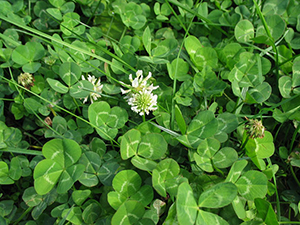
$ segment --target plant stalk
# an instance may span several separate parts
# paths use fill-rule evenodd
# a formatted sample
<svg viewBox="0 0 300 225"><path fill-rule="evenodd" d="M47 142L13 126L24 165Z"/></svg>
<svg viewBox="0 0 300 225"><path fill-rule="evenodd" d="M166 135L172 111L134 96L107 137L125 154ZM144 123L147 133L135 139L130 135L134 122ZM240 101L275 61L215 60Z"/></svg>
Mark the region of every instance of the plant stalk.
<svg viewBox="0 0 300 225"><path fill-rule="evenodd" d="M28 207L30 208L27 208L25 212L17 219L13 225L15 225L19 224L20 221L34 208L32 207Z"/></svg>

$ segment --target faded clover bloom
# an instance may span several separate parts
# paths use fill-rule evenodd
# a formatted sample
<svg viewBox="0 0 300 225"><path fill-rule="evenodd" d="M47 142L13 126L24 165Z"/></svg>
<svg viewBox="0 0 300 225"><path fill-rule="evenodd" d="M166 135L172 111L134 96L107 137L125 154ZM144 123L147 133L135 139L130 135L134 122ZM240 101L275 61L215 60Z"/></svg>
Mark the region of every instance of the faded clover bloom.
<svg viewBox="0 0 300 225"><path fill-rule="evenodd" d="M49 57L44 57L44 62L48 65L52 66L56 61L56 59L52 56L47 56Z"/></svg>
<svg viewBox="0 0 300 225"><path fill-rule="evenodd" d="M263 138L265 134L265 128L262 123L263 122L256 119L248 119L247 118L248 122L246 126L246 130L250 137L251 138Z"/></svg>
<svg viewBox="0 0 300 225"><path fill-rule="evenodd" d="M23 86L28 89L34 85L34 76L33 78L32 74L28 73L21 73L18 77L18 83L22 85Z"/></svg>
<svg viewBox="0 0 300 225"><path fill-rule="evenodd" d="M103 84L101 84L101 82L100 78L96 79L95 76L92 76L88 74L88 76L87 80L93 84L93 92L90 93L90 97L91 101L92 104L94 100L96 101L97 99L101 97L101 95L100 95L102 92ZM83 103L87 102L89 96L87 96L86 98L85 96ZM86 80L84 76L82 74L82 80Z"/></svg>
<svg viewBox="0 0 300 225"><path fill-rule="evenodd" d="M127 99L128 104L131 106L131 110L132 110L142 116L146 114L148 115L150 111L153 111L157 109L157 94L156 96L151 92L159 87L160 86L154 86L148 82L152 75L152 74L153 73L149 72L148 76L144 78L142 70L138 70L136 73L136 78L132 79L132 74L129 75L129 80L130 80L132 84L130 85L125 85L130 88L127 90L121 89L122 94L126 94L125 99Z"/></svg>

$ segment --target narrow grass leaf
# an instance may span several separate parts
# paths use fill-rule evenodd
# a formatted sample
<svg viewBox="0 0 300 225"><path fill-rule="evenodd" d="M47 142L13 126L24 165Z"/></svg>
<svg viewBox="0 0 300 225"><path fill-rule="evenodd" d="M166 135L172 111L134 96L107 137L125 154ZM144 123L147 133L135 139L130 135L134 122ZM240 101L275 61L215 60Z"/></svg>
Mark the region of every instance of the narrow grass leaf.
<svg viewBox="0 0 300 225"><path fill-rule="evenodd" d="M176 103L175 106L175 118L177 123L182 135L184 135L186 131L187 127L186 128L186 124L180 109Z"/></svg>

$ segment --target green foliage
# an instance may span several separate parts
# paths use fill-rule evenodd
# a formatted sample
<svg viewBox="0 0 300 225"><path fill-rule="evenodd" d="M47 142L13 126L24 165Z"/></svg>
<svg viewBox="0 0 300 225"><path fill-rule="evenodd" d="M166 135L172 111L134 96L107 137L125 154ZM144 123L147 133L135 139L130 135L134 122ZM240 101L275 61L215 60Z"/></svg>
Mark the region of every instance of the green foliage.
<svg viewBox="0 0 300 225"><path fill-rule="evenodd" d="M145 207L153 200L153 192L151 186L147 185L141 186L142 181L139 175L135 171L131 170L123 170L116 175L113 180L112 184L115 191L109 192L107 198L108 196L108 201L111 206L117 211L121 206L127 202L134 202L131 200L141 203L142 206Z"/></svg>
<svg viewBox="0 0 300 225"><path fill-rule="evenodd" d="M39 62L33 62L39 60L43 58L45 54L44 46L37 42L28 42L24 45L20 45L16 48L13 51L11 56L13 61L19 65L22 66L22 70L25 72L30 73L34 73L41 67L41 63Z"/></svg>
<svg viewBox="0 0 300 225"><path fill-rule="evenodd" d="M237 194L237 188L234 184L230 183L220 183L212 188L207 190L200 195L199 199L197 204L194 198L193 192L190 186L186 183L182 183L179 187L178 192L178 199L176 200L177 212L178 220L180 224L186 223L189 224L210 224L217 221L217 223L222 224L229 224L219 216L215 214L199 209L199 207L213 208L217 208L225 206L231 203Z"/></svg>
<svg viewBox="0 0 300 225"><path fill-rule="evenodd" d="M74 141L66 139L53 139L45 144L43 147L43 154L46 159L43 160L36 165L34 172L34 185L36 190L38 194L42 195L47 194L58 182L57 191L59 193L66 193L70 188L79 178L82 174L84 170L84 166L81 164L75 164L81 156L81 150L78 144Z"/></svg>
<svg viewBox="0 0 300 225"><path fill-rule="evenodd" d="M111 1L91 0L36 0L32 1L16 0L0 1L0 49L0 224L150 224L195 224L199 225L226 224L300 224L299 138L300 120L300 31L299 2L294 0L241 1L191 0L143 1L115 0Z"/></svg>

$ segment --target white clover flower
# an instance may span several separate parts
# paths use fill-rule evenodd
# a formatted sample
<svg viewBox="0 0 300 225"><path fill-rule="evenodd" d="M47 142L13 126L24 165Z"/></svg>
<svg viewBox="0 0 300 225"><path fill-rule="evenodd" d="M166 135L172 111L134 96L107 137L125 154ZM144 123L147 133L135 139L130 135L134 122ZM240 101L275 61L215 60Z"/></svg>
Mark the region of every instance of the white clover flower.
<svg viewBox="0 0 300 225"><path fill-rule="evenodd" d="M129 75L129 80L130 80L132 84L131 85L132 88L127 90L121 89L122 94L127 94L133 91L136 92L140 91L144 89L149 90L147 91L152 91L158 88L160 86L153 86L153 84L149 85L148 82L149 79L151 78L152 74L150 71L148 75L146 78L143 78L143 74L142 70L138 70L136 73L136 78L134 79L132 78L132 74Z"/></svg>
<svg viewBox="0 0 300 225"><path fill-rule="evenodd" d="M96 79L95 76L92 76L88 74L88 76L87 80L93 84L93 91L95 92L91 92L90 95L91 102L92 104L94 100L95 102L99 97L100 99L102 91L103 85L102 83L101 85L101 81L100 78ZM85 97L83 103L87 102L89 96ZM84 76L82 74L82 80L86 80Z"/></svg>
<svg viewBox="0 0 300 225"><path fill-rule="evenodd" d="M144 87L144 89L140 91L137 93L131 94L129 98L128 99L128 103L131 107L131 111L132 110L142 116L146 114L145 113L148 115L150 111L153 111L157 109L157 95L153 95L153 93L152 92L147 90Z"/></svg>
<svg viewBox="0 0 300 225"><path fill-rule="evenodd" d="M32 74L28 73L21 73L18 77L18 83L22 85L23 86L28 89L34 85L34 76L33 78Z"/></svg>
<svg viewBox="0 0 300 225"><path fill-rule="evenodd" d="M132 78L132 74L129 75L129 79L131 83L131 85L123 85L130 88L127 90L121 89L122 94L126 94L125 99L127 99L128 104L131 106L131 110L132 110L142 116L146 114L148 115L150 111L153 111L157 109L157 94L156 96L151 92L159 87L160 86L154 86L148 82L152 75L151 71L146 78L143 77L143 73L141 69L136 72L136 78L134 79Z"/></svg>

